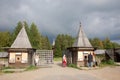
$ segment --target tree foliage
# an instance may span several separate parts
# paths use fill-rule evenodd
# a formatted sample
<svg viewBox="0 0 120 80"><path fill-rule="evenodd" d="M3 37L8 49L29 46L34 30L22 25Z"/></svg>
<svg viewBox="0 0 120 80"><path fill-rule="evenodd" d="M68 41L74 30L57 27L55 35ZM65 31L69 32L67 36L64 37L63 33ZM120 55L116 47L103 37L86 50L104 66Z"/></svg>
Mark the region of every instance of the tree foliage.
<svg viewBox="0 0 120 80"><path fill-rule="evenodd" d="M13 31L12 34L11 38L12 40L12 44L13 42L17 36L22 27L22 22L20 20L17 24L17 25Z"/></svg>
<svg viewBox="0 0 120 80"><path fill-rule="evenodd" d="M55 44L55 56L58 57L62 56L63 51L67 48L72 46L73 42L74 42L74 38L71 37L71 36L63 34L59 34L56 39ZM90 39L90 44L91 42L92 46L97 48L98 49L107 49L116 48L120 47L120 44L113 42L107 37L103 40L100 39L96 37L92 39Z"/></svg>
<svg viewBox="0 0 120 80"><path fill-rule="evenodd" d="M0 32L0 51L3 50L2 47L9 47L11 42L11 37L9 36L11 36L9 32Z"/></svg>
<svg viewBox="0 0 120 80"><path fill-rule="evenodd" d="M47 35L46 37L42 36L42 37L42 42L41 40L42 44L41 42L42 46L42 49L48 49L48 50L52 49L50 42Z"/></svg>
<svg viewBox="0 0 120 80"><path fill-rule="evenodd" d="M107 37L103 40L98 39L100 38L96 38L90 39L90 41L93 47L97 47L99 49L107 49L116 48L120 47L120 44L110 41L111 40Z"/></svg>
<svg viewBox="0 0 120 80"><path fill-rule="evenodd" d="M106 49L108 49L113 48L113 44L112 43L108 37L107 36L103 42L105 50Z"/></svg>
<svg viewBox="0 0 120 80"><path fill-rule="evenodd" d="M42 45L41 47L41 35L38 29L37 30L37 26L33 23L32 22L30 29L30 41L32 45L32 47L37 49L41 49Z"/></svg>
<svg viewBox="0 0 120 80"><path fill-rule="evenodd" d="M12 33L8 32L0 32L0 50L1 52L1 47L10 47L16 38L18 34L23 26L23 24L24 22L24 26L27 33L29 39L33 48L40 49L51 49L51 45L49 40L47 36L43 36L39 31L36 24L34 23L33 23L29 26L25 20L22 24L22 22L20 20L17 24L17 25L13 31Z"/></svg>
<svg viewBox="0 0 120 80"><path fill-rule="evenodd" d="M56 39L55 44L55 56L58 57L62 56L62 53L66 48L71 47L74 41L74 38L72 36L63 34L59 34Z"/></svg>
<svg viewBox="0 0 120 80"><path fill-rule="evenodd" d="M34 23L33 22L30 26L27 24L28 23L24 21L24 25L30 41L33 48L40 49L51 49L51 45L49 40L48 37L49 36L43 36L38 29L37 25ZM55 42L55 56L58 57L62 56L63 51L67 48L72 46L74 42L74 38L72 36L64 34L60 34L58 35L57 36ZM0 32L0 47L0 51L2 50L1 48L4 47L10 47L11 45L14 41L16 37L21 29L23 24L21 23L23 22L19 21L16 26L12 33L8 32ZM100 39L96 37L97 38L90 39L90 41L93 46L93 47L97 47L99 49L104 49L115 48L120 47L120 44L113 42L111 42L110 38L106 37L104 40L100 40Z"/></svg>
<svg viewBox="0 0 120 80"><path fill-rule="evenodd" d="M104 47L103 42L98 38L92 38L94 39L90 39L90 41L93 47L97 47L99 49L103 49Z"/></svg>

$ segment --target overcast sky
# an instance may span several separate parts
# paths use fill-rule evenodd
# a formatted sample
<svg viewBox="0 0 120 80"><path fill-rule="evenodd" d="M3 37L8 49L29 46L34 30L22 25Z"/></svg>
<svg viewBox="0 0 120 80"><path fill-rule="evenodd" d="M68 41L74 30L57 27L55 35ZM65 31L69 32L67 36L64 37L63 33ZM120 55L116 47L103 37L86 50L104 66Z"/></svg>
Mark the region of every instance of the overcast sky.
<svg viewBox="0 0 120 80"><path fill-rule="evenodd" d="M20 21L27 21L28 23L29 24L33 22L37 25L39 29L42 34L51 36L55 37L57 34L66 33L64 34L69 34L73 36L76 36L79 28L79 24L81 21L84 30L86 34L89 38L92 38L97 37L103 39L106 37L110 37L111 40L116 41L120 41L120 0L0 0L0 31L2 31L13 30L16 26L19 20Z"/></svg>

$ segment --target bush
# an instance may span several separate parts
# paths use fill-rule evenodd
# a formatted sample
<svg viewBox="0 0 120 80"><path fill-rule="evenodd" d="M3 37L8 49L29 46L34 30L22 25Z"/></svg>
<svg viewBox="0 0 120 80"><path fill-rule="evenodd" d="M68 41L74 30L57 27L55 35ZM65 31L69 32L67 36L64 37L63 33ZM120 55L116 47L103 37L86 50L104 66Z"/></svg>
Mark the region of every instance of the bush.
<svg viewBox="0 0 120 80"><path fill-rule="evenodd" d="M103 61L102 61L100 65L103 66L111 65L115 65L114 61L110 59L111 60Z"/></svg>
<svg viewBox="0 0 120 80"><path fill-rule="evenodd" d="M112 65L114 65L115 64L113 60L112 61L111 59L107 61L107 64Z"/></svg>

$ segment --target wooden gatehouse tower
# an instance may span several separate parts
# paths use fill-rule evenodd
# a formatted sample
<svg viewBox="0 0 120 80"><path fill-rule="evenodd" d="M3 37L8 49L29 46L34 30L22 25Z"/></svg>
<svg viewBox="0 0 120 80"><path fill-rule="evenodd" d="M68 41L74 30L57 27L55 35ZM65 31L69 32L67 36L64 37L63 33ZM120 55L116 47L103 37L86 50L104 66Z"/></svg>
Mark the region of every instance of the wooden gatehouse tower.
<svg viewBox="0 0 120 80"><path fill-rule="evenodd" d="M80 24L80 25L77 37L72 47L67 48L67 55L66 53L67 57L68 64L72 64L70 63L77 65L78 67L83 66L85 66L86 65L84 61L86 57L87 59L89 53L90 54L91 53L92 54L94 59L95 59L94 54L94 49L88 39L84 31L83 31L81 23Z"/></svg>
<svg viewBox="0 0 120 80"><path fill-rule="evenodd" d="M8 47L7 50L7 51L9 55L8 63L10 64L7 64L11 67L25 67L30 65L34 65L34 55L35 49L33 49L30 42L27 34L23 23L23 26L19 33L18 34L15 40L9 49Z"/></svg>

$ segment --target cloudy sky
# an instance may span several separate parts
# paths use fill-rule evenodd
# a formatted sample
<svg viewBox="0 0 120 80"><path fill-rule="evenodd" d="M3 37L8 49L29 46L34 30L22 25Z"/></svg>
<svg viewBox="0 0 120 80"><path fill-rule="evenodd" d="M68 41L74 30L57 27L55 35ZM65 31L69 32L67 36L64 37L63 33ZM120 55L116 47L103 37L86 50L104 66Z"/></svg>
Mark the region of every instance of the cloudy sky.
<svg viewBox="0 0 120 80"><path fill-rule="evenodd" d="M5 31L9 30L12 31L16 26L19 20L20 21L27 21L29 24L33 22L37 25L39 29L42 34L51 36L55 38L56 35L59 34L63 33L73 35L71 36L76 36L79 28L79 24L81 21L84 30L87 36L90 38L99 37L97 38L103 39L106 37L110 37L111 40L116 41L120 41L120 0L0 0L0 31Z"/></svg>

